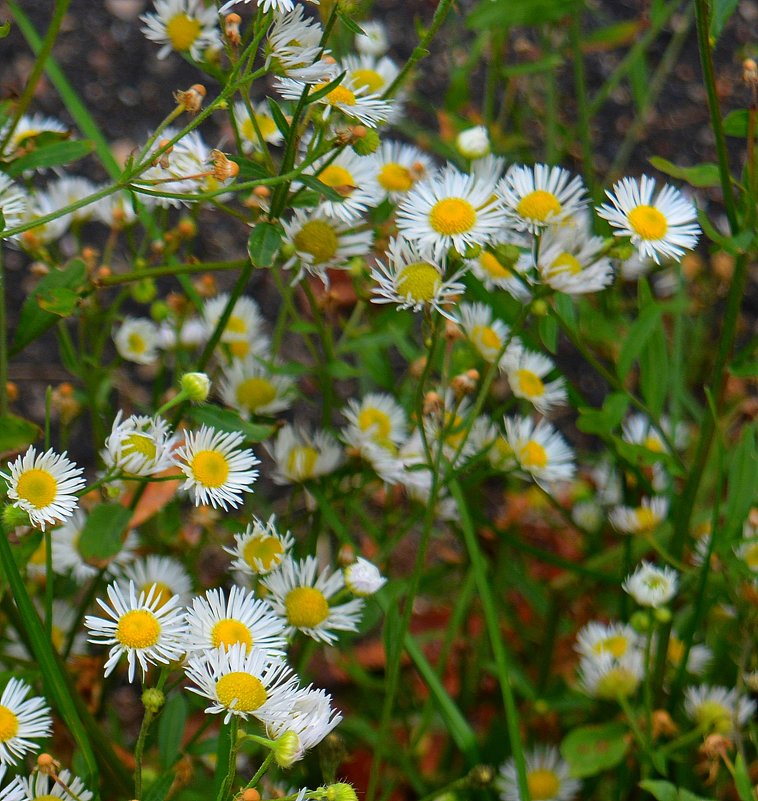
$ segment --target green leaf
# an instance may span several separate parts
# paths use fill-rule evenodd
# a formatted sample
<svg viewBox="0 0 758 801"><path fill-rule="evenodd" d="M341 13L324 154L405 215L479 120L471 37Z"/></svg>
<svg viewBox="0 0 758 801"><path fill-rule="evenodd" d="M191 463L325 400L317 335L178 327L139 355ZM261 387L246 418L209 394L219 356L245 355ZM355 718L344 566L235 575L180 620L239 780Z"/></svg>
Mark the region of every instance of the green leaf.
<svg viewBox="0 0 758 801"><path fill-rule="evenodd" d="M560 54L552 53L545 57L534 61L513 65L504 66L500 71L502 77L508 79L528 75L537 74L554 70L562 66L564 59Z"/></svg>
<svg viewBox="0 0 758 801"><path fill-rule="evenodd" d="M0 39L6 38L9 34L11 29L11 25L10 21L7 21L0 26Z"/></svg>
<svg viewBox="0 0 758 801"><path fill-rule="evenodd" d="M0 452L16 451L24 449L35 442L42 433L41 429L32 422L11 414L0 416Z"/></svg>
<svg viewBox="0 0 758 801"><path fill-rule="evenodd" d="M756 795L742 753L738 753L734 765L735 769L734 773L735 785L741 801L756 801Z"/></svg>
<svg viewBox="0 0 758 801"><path fill-rule="evenodd" d="M60 315L43 309L39 302L39 298L48 299L55 297L55 290L64 289L76 292L84 288L86 276L86 267L82 259L74 259L62 270L53 270L44 277L24 302L21 309L18 326L15 333L12 353L17 353L51 327L60 319Z"/></svg>
<svg viewBox="0 0 758 801"><path fill-rule="evenodd" d="M251 423L242 419L237 413L231 410L222 409L216 406L208 404L192 406L189 411L189 417L198 424L204 424L225 432L239 432L244 434L247 442L259 442L268 438L274 434L275 427L270 425Z"/></svg>
<svg viewBox="0 0 758 801"><path fill-rule="evenodd" d="M311 104L319 100L327 95L337 87L341 83L347 72L342 72L330 82L315 91L311 91L307 96L306 101L307 104Z"/></svg>
<svg viewBox="0 0 758 801"><path fill-rule="evenodd" d="M346 28L356 35L365 35L363 29L338 6L337 7L337 15Z"/></svg>
<svg viewBox="0 0 758 801"><path fill-rule="evenodd" d="M248 240L248 253L254 266L265 268L271 267L275 256L280 246L283 234L282 229L275 223L264 221L256 225L253 229Z"/></svg>
<svg viewBox="0 0 758 801"><path fill-rule="evenodd" d="M715 42L721 34L727 22L739 4L739 0L711 0L710 38Z"/></svg>
<svg viewBox="0 0 758 801"><path fill-rule="evenodd" d="M758 360L741 360L730 365L729 372L733 375L737 377L753 378L758 376Z"/></svg>
<svg viewBox="0 0 758 801"><path fill-rule="evenodd" d="M540 338L545 346L551 353L555 354L557 350L558 332L558 324L556 320L553 316L544 316L539 318L538 325L538 330Z"/></svg>
<svg viewBox="0 0 758 801"><path fill-rule="evenodd" d="M345 362L339 361L330 361L327 366L327 371L334 379L343 380L362 376L362 371L354 366Z"/></svg>
<svg viewBox="0 0 758 801"><path fill-rule="evenodd" d="M617 765L624 759L628 745L627 739L628 729L622 722L612 722L606 724L585 726L574 729L565 737L560 746L560 753L569 764L572 777L581 778L596 775Z"/></svg>
<svg viewBox="0 0 758 801"><path fill-rule="evenodd" d="M677 788L669 782L661 780L644 780L639 783L640 787L654 797L658 801L678 801L679 795Z"/></svg>
<svg viewBox="0 0 758 801"><path fill-rule="evenodd" d="M114 503L95 506L89 514L84 527L77 542L77 547L84 560L96 564L107 562L117 555L121 551L123 544L123 534L132 516L132 511L126 507Z"/></svg>
<svg viewBox="0 0 758 801"><path fill-rule="evenodd" d="M668 392L670 376L669 362L666 337L661 317L659 314L655 325L640 354L640 385L643 396L654 414L659 417L661 415Z"/></svg>
<svg viewBox="0 0 758 801"><path fill-rule="evenodd" d="M40 308L52 314L62 317L66 317L72 314L79 302L79 294L66 287L53 287L46 291L38 294L37 299Z"/></svg>
<svg viewBox="0 0 758 801"><path fill-rule="evenodd" d="M467 22L468 28L479 29L505 28L513 26L543 25L548 22L559 20L572 14L576 11L580 0L484 0L468 15Z"/></svg>
<svg viewBox="0 0 758 801"><path fill-rule="evenodd" d="M286 138L289 136L290 126L284 114L276 102L270 97L266 97L272 118L281 134Z"/></svg>
<svg viewBox="0 0 758 801"><path fill-rule="evenodd" d="M580 416L577 421L577 428L585 433L605 435L614 430L622 421L626 413L629 401L627 396L623 393L611 393L605 399L601 409L580 408Z"/></svg>
<svg viewBox="0 0 758 801"><path fill-rule="evenodd" d="M162 801L166 798L175 778L174 772L167 771L159 776L147 789L143 794L142 801Z"/></svg>
<svg viewBox="0 0 758 801"><path fill-rule="evenodd" d="M630 327L620 351L616 371L621 381L627 376L634 362L638 357L648 339L652 335L660 321L661 310L657 305L651 304L642 309L641 313Z"/></svg>
<svg viewBox="0 0 758 801"><path fill-rule="evenodd" d="M713 801L713 799L700 797L688 790L684 788L679 788L679 797L680 801Z"/></svg>
<svg viewBox="0 0 758 801"><path fill-rule="evenodd" d="M344 197L337 192L333 187L329 186L318 179L318 177L311 175L301 174L298 178L298 180L318 193L335 202L344 202Z"/></svg>
<svg viewBox="0 0 758 801"><path fill-rule="evenodd" d="M728 472L728 485L725 514L725 518L729 533L733 535L741 528L755 500L755 494L758 483L758 452L756 448L756 424L744 427L739 441L731 454ZM726 539L728 543L730 537L728 533Z"/></svg>
<svg viewBox="0 0 758 801"><path fill-rule="evenodd" d="M740 137L746 137L748 130L748 109L737 109L728 113L722 121L724 133L729 136Z"/></svg>
<svg viewBox="0 0 758 801"><path fill-rule="evenodd" d="M238 181L256 181L266 179L272 177L266 169L260 164L244 156L231 155L227 157L232 161L238 164L239 168L239 173L237 177Z"/></svg>
<svg viewBox="0 0 758 801"><path fill-rule="evenodd" d="M30 170L43 169L67 164L85 157L94 151L94 143L88 140L67 140L65 141L58 141L43 147L38 147L10 163L6 170L7 174L13 178L20 176L23 172Z"/></svg>
<svg viewBox="0 0 758 801"><path fill-rule="evenodd" d="M180 752L184 729L188 713L188 704L182 693L176 693L169 698L160 714L158 729L158 740L160 763L164 770L174 763Z"/></svg>
<svg viewBox="0 0 758 801"><path fill-rule="evenodd" d="M655 156L647 159L656 169L665 174L684 181L695 187L703 187L718 186L720 182L720 175L718 166L713 163L704 163L686 167L680 167L667 160L660 157Z"/></svg>

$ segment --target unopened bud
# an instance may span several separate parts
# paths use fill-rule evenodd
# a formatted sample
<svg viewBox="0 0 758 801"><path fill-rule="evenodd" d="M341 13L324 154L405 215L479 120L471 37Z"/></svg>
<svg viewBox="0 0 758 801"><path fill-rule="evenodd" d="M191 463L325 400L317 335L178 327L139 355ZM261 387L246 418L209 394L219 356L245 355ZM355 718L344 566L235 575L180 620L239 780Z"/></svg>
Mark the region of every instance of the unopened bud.
<svg viewBox="0 0 758 801"><path fill-rule="evenodd" d="M300 749L300 739L296 732L289 730L284 732L281 736L277 738L273 749L274 757L278 765L283 768L289 768L297 759Z"/></svg>
<svg viewBox="0 0 758 801"><path fill-rule="evenodd" d="M165 696L162 691L156 688L149 688L144 691L142 695L142 702L145 709L155 715L163 706L165 702Z"/></svg>
<svg viewBox="0 0 758 801"><path fill-rule="evenodd" d="M202 84L195 84L185 91L174 91L174 98L178 104L187 112L195 115L200 109L207 92L205 88Z"/></svg>
<svg viewBox="0 0 758 801"><path fill-rule="evenodd" d="M159 300L152 303L150 307L150 317L156 322L162 322L167 319L170 313L170 310L167 304L163 300Z"/></svg>
<svg viewBox="0 0 758 801"><path fill-rule="evenodd" d="M456 376L451 381L451 388L457 399L471 394L476 390L478 375L477 371L473 370ZM477 378L472 378L472 372Z"/></svg>
<svg viewBox="0 0 758 801"><path fill-rule="evenodd" d="M712 733L707 736L700 748L701 752L710 759L716 759L728 757L729 752L733 746L732 741L724 735L716 733Z"/></svg>
<svg viewBox="0 0 758 801"><path fill-rule="evenodd" d="M157 287L153 278L145 278L135 282L131 285L130 292L133 299L137 302L146 304L152 302L155 298L157 294Z"/></svg>
<svg viewBox="0 0 758 801"><path fill-rule="evenodd" d="M469 772L468 777L472 785L483 788L490 786L494 780L495 776L495 772L491 765L477 765Z"/></svg>
<svg viewBox="0 0 758 801"><path fill-rule="evenodd" d="M652 712L651 722L652 720L652 734L654 738L662 735L668 737L673 737L678 733L679 729L667 711L663 709L657 709Z"/></svg>
<svg viewBox="0 0 758 801"><path fill-rule="evenodd" d="M241 37L239 28L241 21L241 16L235 13L230 13L225 17L224 24L224 35L232 46L238 46L241 42Z"/></svg>
<svg viewBox="0 0 758 801"><path fill-rule="evenodd" d="M6 532L19 527L27 527L31 525L31 521L26 511L12 505L6 505L3 509L2 516L3 522L3 526Z"/></svg>
<svg viewBox="0 0 758 801"><path fill-rule="evenodd" d="M37 758L37 767L40 772L46 775L52 775L61 770L61 763L48 753L41 753Z"/></svg>
<svg viewBox="0 0 758 801"><path fill-rule="evenodd" d="M176 231L182 238L187 239L193 238L197 233L197 224L192 220L185 217L180 220L176 227Z"/></svg>
<svg viewBox="0 0 758 801"><path fill-rule="evenodd" d="M231 160L220 150L215 149L211 151L211 158L213 165L213 174L216 179L220 181L225 181L236 177L239 172L239 165L235 162Z"/></svg>
<svg viewBox="0 0 758 801"><path fill-rule="evenodd" d="M163 169L168 169L170 162L170 155L173 150L173 144L158 156L153 162L153 166L159 166ZM158 149L161 150L169 144L170 140L168 139L161 139L158 144Z"/></svg>
<svg viewBox="0 0 758 801"><path fill-rule="evenodd" d="M648 612L639 610L632 614L630 620L630 624L637 633L644 634L650 630L650 618Z"/></svg>
<svg viewBox="0 0 758 801"><path fill-rule="evenodd" d="M548 315L549 309L548 304L542 299L538 299L533 301L531 305L531 310L534 315L540 317L544 317Z"/></svg>
<svg viewBox="0 0 758 801"><path fill-rule="evenodd" d="M260 801L261 797L259 791L254 788L247 788L243 790L240 796L240 801Z"/></svg>
<svg viewBox="0 0 758 801"><path fill-rule="evenodd" d="M436 392L430 391L425 394L423 405L423 415L426 416L439 415L443 405L443 398Z"/></svg>
<svg viewBox="0 0 758 801"><path fill-rule="evenodd" d="M356 155L365 156L375 153L380 144L380 138L378 132L374 129L368 129L363 126L355 126L353 129L353 140L351 146ZM362 135L358 135L356 129L363 129Z"/></svg>
<svg viewBox="0 0 758 801"><path fill-rule="evenodd" d="M456 147L459 153L468 159L475 160L486 156L490 151L489 135L485 126L476 126L459 133L456 139Z"/></svg>
<svg viewBox="0 0 758 801"><path fill-rule="evenodd" d="M671 611L665 607L662 607L654 609L653 614L657 622L661 624L667 624L671 621L672 615Z"/></svg>
<svg viewBox="0 0 758 801"><path fill-rule="evenodd" d="M6 381L6 394L10 403L15 402L17 399L18 401L19 393L18 387L16 383L11 381Z"/></svg>
<svg viewBox="0 0 758 801"><path fill-rule="evenodd" d="M180 382L181 388L187 395L191 401L202 402L206 400L209 394L211 382L207 374L199 372L192 372L183 374Z"/></svg>
<svg viewBox="0 0 758 801"><path fill-rule="evenodd" d="M357 795L353 787L346 783L336 783L323 788L324 796L327 801L357 801Z"/></svg>

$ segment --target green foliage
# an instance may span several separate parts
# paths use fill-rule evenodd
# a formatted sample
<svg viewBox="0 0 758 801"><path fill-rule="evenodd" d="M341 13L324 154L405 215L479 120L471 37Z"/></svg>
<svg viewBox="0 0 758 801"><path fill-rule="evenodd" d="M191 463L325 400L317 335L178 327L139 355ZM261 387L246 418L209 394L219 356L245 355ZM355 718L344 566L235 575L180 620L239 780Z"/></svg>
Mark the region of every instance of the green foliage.
<svg viewBox="0 0 758 801"><path fill-rule="evenodd" d="M605 724L576 727L562 741L560 747L561 754L570 766L572 777L583 778L594 776L618 765L624 758L628 749L628 728L621 722L613 722Z"/></svg>
<svg viewBox="0 0 758 801"><path fill-rule="evenodd" d="M86 522L77 542L77 548L83 559L98 565L109 561L121 551L127 526L132 516L132 511L125 507L115 504L100 504L92 509L87 517Z"/></svg>

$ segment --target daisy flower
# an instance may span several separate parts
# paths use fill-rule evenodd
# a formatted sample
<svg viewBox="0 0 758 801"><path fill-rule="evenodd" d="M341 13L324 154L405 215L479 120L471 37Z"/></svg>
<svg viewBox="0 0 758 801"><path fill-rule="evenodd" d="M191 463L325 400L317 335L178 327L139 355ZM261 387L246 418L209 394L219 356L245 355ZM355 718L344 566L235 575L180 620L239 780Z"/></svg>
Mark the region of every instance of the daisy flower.
<svg viewBox="0 0 758 801"><path fill-rule="evenodd" d="M6 158L12 157L18 150L27 146L29 140L34 138L43 133L57 133L66 136L70 133L69 129L57 119L36 113L29 115L23 114L17 122L7 144L2 152L2 156ZM13 121L9 120L6 124L0 125L0 141L4 140Z"/></svg>
<svg viewBox="0 0 758 801"><path fill-rule="evenodd" d="M363 87L370 94L376 96L383 95L395 79L399 73L399 67L388 56L375 57L366 53L348 55L340 61L337 72L347 71L346 80L360 88ZM392 123L398 119L402 111L403 101L406 93L402 88L393 93L391 110L386 121Z"/></svg>
<svg viewBox="0 0 758 801"><path fill-rule="evenodd" d="M602 238L551 226L545 233L540 244L539 255L536 266L542 281L557 291L572 295L582 295L600 291L613 282L614 272L610 260L602 254L606 242Z"/></svg>
<svg viewBox="0 0 758 801"><path fill-rule="evenodd" d="M617 506L609 512L609 520L611 524L617 531L627 534L648 534L654 531L666 518L668 511L668 500L663 497L655 497L651 498L643 498L639 507Z"/></svg>
<svg viewBox="0 0 758 801"><path fill-rule="evenodd" d="M187 689L213 702L205 709L206 713L225 715L224 722L228 723L233 714L245 720L251 715L266 724L275 724L288 718L294 702L298 679L283 659L269 657L265 652L257 648L247 649L245 644L239 643L227 649L223 647L198 653L188 658L185 668L187 678L197 686Z"/></svg>
<svg viewBox="0 0 758 801"><path fill-rule="evenodd" d="M390 140L383 140L374 157L379 166L377 180L387 197L394 201L402 199L415 184L433 171L434 167L432 160L420 150L412 145Z"/></svg>
<svg viewBox="0 0 758 801"><path fill-rule="evenodd" d="M387 581L375 565L362 557L358 557L355 562L343 568L343 577L346 585L350 592L359 597L365 597L375 594Z"/></svg>
<svg viewBox="0 0 758 801"><path fill-rule="evenodd" d="M159 330L153 322L145 318L135 318L127 316L117 331L113 334L113 340L117 351L122 358L131 362L145 365L154 363L158 359L159 337Z"/></svg>
<svg viewBox="0 0 758 801"><path fill-rule="evenodd" d="M710 648L701 644L691 644L687 658L686 669L688 673L695 675L702 675L710 664L713 658L713 654ZM667 658L668 662L674 669L680 666L685 654L685 644L673 630L670 635L667 650Z"/></svg>
<svg viewBox="0 0 758 801"><path fill-rule="evenodd" d="M581 659L579 669L579 685L585 693L592 697L605 700L616 700L619 696L628 697L635 693L644 675L644 660L641 651L637 648L628 650L618 659L606 651L591 657L585 656Z"/></svg>
<svg viewBox="0 0 758 801"><path fill-rule="evenodd" d="M448 319L455 321L454 314L444 307L465 291L465 286L458 280L465 271L461 270L449 278L444 277L446 270L444 253L438 258L429 255L426 251L422 251L419 244L402 238L390 239L386 265L382 260L377 260L371 270L371 276L378 284L372 288L372 302L379 304L394 303L401 309L411 309L417 312L430 306Z"/></svg>
<svg viewBox="0 0 758 801"><path fill-rule="evenodd" d="M517 355L507 363L505 368L509 384L514 395L530 402L538 412L544 415L548 414L557 406L565 405L567 396L564 379L560 377L550 382L544 382L545 377L555 370L555 364L550 358L540 353L521 349Z"/></svg>
<svg viewBox="0 0 758 801"><path fill-rule="evenodd" d="M340 268L350 259L356 256L365 256L369 251L373 241L373 231L366 229L357 231L358 220L351 223L331 217L319 207L312 210L295 209L293 216L289 221L282 221L284 232L284 241L295 253L284 265L284 269L289 269L299 263L300 269L294 280L298 281L306 271L321 278L326 284L328 268Z"/></svg>
<svg viewBox="0 0 758 801"><path fill-rule="evenodd" d="M553 746L537 746L525 754L528 794L533 801L571 801L580 790L582 784L579 780L571 778L569 765L560 756L557 748ZM500 766L496 785L502 801L522 801L519 790L517 772L514 759L510 758Z"/></svg>
<svg viewBox="0 0 758 801"><path fill-rule="evenodd" d="M81 779L72 775L68 769L62 769L56 774L57 780L38 770L27 777L19 777L19 783L24 792L24 798L30 801L88 801L93 798L93 793L87 789Z"/></svg>
<svg viewBox="0 0 758 801"><path fill-rule="evenodd" d="M728 736L738 729L744 727L756 712L756 703L751 699L739 695L736 689L719 686L700 685L687 687L685 691L684 706L685 712L690 719L705 730Z"/></svg>
<svg viewBox="0 0 758 801"><path fill-rule="evenodd" d="M282 616L288 622L287 633L289 637L297 630L320 642L330 644L337 640L336 631L356 631L364 601L359 598L332 607L329 601L345 587L344 580L341 572L330 573L328 568L318 573L318 561L316 557L310 556L300 562L289 558L284 560L279 570L265 577L262 582L270 593L269 599L276 613Z"/></svg>
<svg viewBox="0 0 758 801"><path fill-rule="evenodd" d="M547 226L558 222L575 213L586 204L586 190L580 176L572 176L566 169L541 164L537 164L532 167L521 165L512 165L498 185L498 191L504 203L507 216L510 224L519 231L528 231L534 234L540 233Z"/></svg>
<svg viewBox="0 0 758 801"><path fill-rule="evenodd" d="M99 645L110 645L109 655L104 667L105 678L110 675L123 655L127 655L128 667L128 681L133 682L137 664L142 668L143 680L150 664L167 664L180 659L185 652L185 628L179 596L173 596L165 602L157 585L151 587L147 594L142 591L137 595L134 582L130 580L127 593L115 582L107 586L107 593L110 606L100 598L96 600L108 617L104 618L89 615L85 617L85 625L90 632L89 641Z"/></svg>
<svg viewBox="0 0 758 801"><path fill-rule="evenodd" d="M293 0L257 0L257 8L262 9L263 13L267 13L272 9L281 14L291 11L294 6ZM251 0L228 0L219 10L219 14L225 14L231 8L243 2L247 4Z"/></svg>
<svg viewBox="0 0 758 801"><path fill-rule="evenodd" d="M400 234L439 259L452 246L463 256L469 246L484 246L496 235L506 222L505 213L495 195L495 183L478 177L461 174L452 167L448 167L418 182L408 193L397 209L397 224Z"/></svg>
<svg viewBox="0 0 758 801"><path fill-rule="evenodd" d="M758 572L758 535L754 534L752 528L747 523L743 529L743 537L742 541L734 546L734 553L745 565L752 573Z"/></svg>
<svg viewBox="0 0 758 801"><path fill-rule="evenodd" d="M651 421L644 414L633 414L622 423L622 439L629 443L641 445L647 449L656 453L666 453L668 448L659 431L653 426ZM688 440L687 427L683 424L678 424L673 431L668 418L660 417L660 428L679 450L687 446Z"/></svg>
<svg viewBox="0 0 758 801"><path fill-rule="evenodd" d="M575 473L574 453L559 433L544 419L535 424L530 418L522 417L511 418L505 417L505 440L512 451L516 462L520 468L531 475L538 484L570 480Z"/></svg>
<svg viewBox="0 0 758 801"><path fill-rule="evenodd" d="M306 752L320 743L342 721L342 715L332 707L330 695L324 690L316 690L310 686L299 690L295 693L293 705L288 716L266 725L268 738L277 739L288 731L297 733L299 746L293 758L293 762L303 758Z"/></svg>
<svg viewBox="0 0 758 801"><path fill-rule="evenodd" d="M141 30L150 40L163 45L158 53L158 58L163 59L173 50L182 53L188 53L196 61L201 60L206 49L211 47L221 49L221 41L217 25L218 16L215 7L206 8L201 0L154 0L155 12L139 16L144 25Z"/></svg>
<svg viewBox="0 0 758 801"><path fill-rule="evenodd" d="M0 798L4 801L27 801L27 794L19 776L15 776L7 785L3 786L5 775L7 768L7 764L0 764Z"/></svg>
<svg viewBox="0 0 758 801"><path fill-rule="evenodd" d="M387 122L393 107L391 102L383 99L378 95L369 93L364 85L359 85L345 76L342 81L314 102L324 106L324 118L327 120L333 110L352 120L372 128ZM303 80L285 77L276 79L275 86L281 96L287 100L298 101L308 84ZM316 92L326 87L334 76L313 85L310 92Z"/></svg>
<svg viewBox="0 0 758 801"><path fill-rule="evenodd" d="M288 424L281 428L272 447L268 448L276 464L276 469L272 477L276 484L300 483L316 478L334 471L342 460L342 449L330 432L318 431L312 434L301 428L296 428Z"/></svg>
<svg viewBox="0 0 758 801"><path fill-rule="evenodd" d="M134 209L134 195L126 191L119 191L99 200L94 206L94 217L108 227L119 231L137 221L137 215ZM101 185L98 189L103 188Z"/></svg>
<svg viewBox="0 0 758 801"><path fill-rule="evenodd" d="M240 643L249 651L252 647L272 656L286 656L285 625L283 619L275 614L267 600L255 599L255 592L233 585L226 599L223 589L212 589L206 592L205 598L195 597L185 616L188 628L186 643L188 652L229 648Z"/></svg>
<svg viewBox="0 0 758 801"><path fill-rule="evenodd" d="M51 642L55 650L62 655L66 647L69 634L74 628L79 626L79 617L75 608L67 602L61 599L55 599L53 603L52 612ZM13 627L6 630L9 642L4 650L5 654L24 660L35 660L35 656L17 629ZM70 656L84 656L87 652L86 639L81 631L77 630L74 636L70 650ZM45 615L43 604L35 599L35 605L42 620Z"/></svg>
<svg viewBox="0 0 758 801"><path fill-rule="evenodd" d="M224 547L225 551L234 557L232 568L245 575L263 575L277 569L296 541L289 531L282 534L277 531L275 514L271 516L266 523L255 516L247 526L244 532L234 534L235 544L233 548Z"/></svg>
<svg viewBox="0 0 758 801"><path fill-rule="evenodd" d="M384 24L375 20L370 20L366 21L362 21L360 25L362 32L355 35L355 48L359 53L366 54L376 57L382 56L389 48L387 33Z"/></svg>
<svg viewBox="0 0 758 801"><path fill-rule="evenodd" d="M184 608L192 591L192 579L180 561L171 557L151 554L137 559L124 567L120 579L123 594L128 593L128 583L133 583L137 592L146 596L152 592L157 602L157 607L160 608L173 597L177 597L177 605Z"/></svg>
<svg viewBox="0 0 758 801"><path fill-rule="evenodd" d="M97 192L97 186L89 179L79 176L64 176L48 184L46 188L47 193L52 203L55 208L63 208L79 201ZM96 204L90 204L65 215L70 223L81 224L91 219L95 215Z"/></svg>
<svg viewBox="0 0 758 801"><path fill-rule="evenodd" d="M519 300L526 300L531 299L530 278L525 274L532 266L522 258L518 237L514 237L514 242L506 244L503 248L511 251L509 259L493 250L483 249L476 258L464 260L466 265L488 290L504 289Z"/></svg>
<svg viewBox="0 0 758 801"><path fill-rule="evenodd" d="M404 441L407 435L407 421L405 411L392 396L384 393L369 393L362 400L350 399L342 413L348 422L348 427L342 431L343 438L348 444L361 450L362 445L368 442L385 447L397 446Z"/></svg>
<svg viewBox="0 0 758 801"><path fill-rule="evenodd" d="M608 624L592 621L584 626L577 634L576 650L581 655L590 658L596 657L607 652L616 659L620 659L629 652L640 647L640 637L630 625L621 623L614 623Z"/></svg>
<svg viewBox="0 0 758 801"><path fill-rule="evenodd" d="M108 469L117 468L131 475L148 476L162 472L172 465L171 453L177 442L176 436L172 436L169 424L163 418L140 415L132 415L122 420L123 411L119 410L113 423L110 435L106 438L101 456Z"/></svg>
<svg viewBox="0 0 758 801"><path fill-rule="evenodd" d="M276 146L282 143L284 137L277 127L269 109L268 104L264 101L257 104L251 104L253 115L252 119L245 103L238 101L233 106L233 113L242 142L243 152L247 154L262 149L256 126L264 142Z"/></svg>
<svg viewBox="0 0 758 801"><path fill-rule="evenodd" d="M32 739L44 739L52 733L52 721L49 708L44 698L37 696L27 698L32 689L30 685L18 678L10 678L4 688L0 700L0 765L16 765L28 751L35 752L39 749Z"/></svg>
<svg viewBox="0 0 758 801"><path fill-rule="evenodd" d="M3 230L7 230L17 226L22 223L27 206L27 199L25 194L18 185L4 174L0 172L0 209L4 222L3 226L0 230L1 235Z"/></svg>
<svg viewBox="0 0 758 801"><path fill-rule="evenodd" d="M44 530L48 523L53 524L71 516L78 505L77 492L85 487L86 483L82 476L83 470L68 459L66 452L57 455L52 449L39 454L32 445L26 453L7 465L7 472L0 471L0 476L8 483L8 498L12 501L12 505L27 512L32 524Z"/></svg>
<svg viewBox="0 0 758 801"><path fill-rule="evenodd" d="M62 237L68 226L68 218L66 214L38 225L20 234L15 241L23 248L29 252L34 253L43 246L56 241ZM43 190L38 190L29 195L26 207L19 222L23 224L31 223L57 210L53 205L48 195Z"/></svg>
<svg viewBox="0 0 758 801"><path fill-rule="evenodd" d="M654 608L659 608L668 602L675 595L678 588L678 572L668 567L659 568L644 560L634 573L629 575L621 586L639 605Z"/></svg>
<svg viewBox="0 0 758 801"><path fill-rule="evenodd" d="M223 370L223 377L220 383L220 395L226 405L238 411L245 420L254 415L273 415L292 406L292 391L296 382L289 376L273 374L254 357L249 356L244 359L236 359Z"/></svg>
<svg viewBox="0 0 758 801"><path fill-rule="evenodd" d="M291 11L276 16L268 34L264 48L266 69L277 75L282 75L305 84L328 81L338 74L333 60L326 60L329 50L322 50L321 40L323 35L323 28L317 20L305 16L302 5L295 5Z"/></svg>
<svg viewBox="0 0 758 801"><path fill-rule="evenodd" d="M259 472L253 467L260 463L251 449L243 449L239 447L244 441L244 434L235 432L225 432L203 425L198 432L186 431L184 445L176 450L173 456L174 462L187 477L182 489L193 490L195 505L209 505L227 510L228 506L237 507L243 503L243 492L253 492L251 485L257 480Z"/></svg>
<svg viewBox="0 0 758 801"><path fill-rule="evenodd" d="M265 322L257 303L251 297L243 296L237 299L221 336L221 342L228 346L233 357L240 359L252 354L257 355L268 346L268 339L264 332ZM216 328L230 300L229 293L222 293L211 299L207 300L202 310L202 315L209 334Z"/></svg>
<svg viewBox="0 0 758 801"><path fill-rule="evenodd" d="M521 350L519 339L511 338L510 328L502 321L494 318L491 307L483 303L468 303L464 302L459 305L460 326L467 338L485 361L492 364L497 360L500 368L504 369L515 361Z"/></svg>
<svg viewBox="0 0 758 801"><path fill-rule="evenodd" d="M639 181L628 177L622 179L605 192L612 204L604 204L597 208L598 215L607 220L615 228L614 235L624 237L628 236L643 258L649 258L659 265L662 259L677 259L696 246L700 233L695 206L676 189L666 184L653 199L656 181L645 174Z"/></svg>

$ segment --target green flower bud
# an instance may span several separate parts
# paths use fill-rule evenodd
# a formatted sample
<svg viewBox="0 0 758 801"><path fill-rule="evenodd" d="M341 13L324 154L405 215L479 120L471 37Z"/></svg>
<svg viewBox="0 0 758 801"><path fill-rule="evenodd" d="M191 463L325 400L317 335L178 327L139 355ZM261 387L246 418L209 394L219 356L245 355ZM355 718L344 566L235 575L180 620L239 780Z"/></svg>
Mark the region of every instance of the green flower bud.
<svg viewBox="0 0 758 801"><path fill-rule="evenodd" d="M182 376L180 384L182 389L191 401L202 402L206 400L209 394L211 383L209 377L204 373L195 372L191 373L186 373Z"/></svg>
<svg viewBox="0 0 758 801"><path fill-rule="evenodd" d="M156 322L162 322L167 319L170 313L170 308L163 300L159 300L152 303L150 309L150 317Z"/></svg>
<svg viewBox="0 0 758 801"><path fill-rule="evenodd" d="M500 263L505 267L511 267L517 262L521 255L521 251L516 245L508 244L502 244L494 247L493 252Z"/></svg>
<svg viewBox="0 0 758 801"><path fill-rule="evenodd" d="M630 619L630 623L634 630L641 634L647 633L650 629L650 618L647 612L640 610L632 614Z"/></svg>
<svg viewBox="0 0 758 801"><path fill-rule="evenodd" d="M669 609L664 607L659 607L661 608L656 608L653 612L656 621L661 624L666 624L670 622L672 617L672 613Z"/></svg>
<svg viewBox="0 0 758 801"><path fill-rule="evenodd" d="M329 801L357 801L357 795L352 785L345 783L335 783L324 788L324 797Z"/></svg>
<svg viewBox="0 0 758 801"><path fill-rule="evenodd" d="M481 253L482 249L481 245L469 245L466 249L463 256L467 259L474 259L478 257Z"/></svg>
<svg viewBox="0 0 758 801"><path fill-rule="evenodd" d="M276 741L273 749L274 757L278 765L283 768L289 768L297 759L300 748L300 740L296 732L287 730Z"/></svg>
<svg viewBox="0 0 758 801"><path fill-rule="evenodd" d="M10 504L3 508L2 516L4 529L10 531L18 527L27 527L31 525L30 519L26 511Z"/></svg>
<svg viewBox="0 0 758 801"><path fill-rule="evenodd" d="M163 692L155 688L145 689L142 695L142 702L145 709L155 715L163 706L165 702L165 696Z"/></svg>
<svg viewBox="0 0 758 801"><path fill-rule="evenodd" d="M157 294L157 288L154 279L150 278L145 278L136 282L131 285L131 294L133 299L139 303L149 303L153 301Z"/></svg>
<svg viewBox="0 0 758 801"><path fill-rule="evenodd" d="M545 301L541 299L536 299L531 305L531 310L534 315L540 317L546 317L550 309Z"/></svg>
<svg viewBox="0 0 758 801"><path fill-rule="evenodd" d="M380 144L380 138L378 132L374 129L368 128L363 136L353 141L351 146L356 155L365 156L375 153Z"/></svg>

